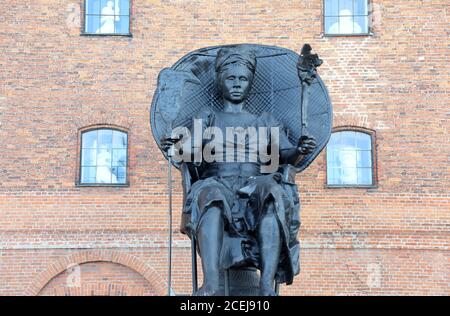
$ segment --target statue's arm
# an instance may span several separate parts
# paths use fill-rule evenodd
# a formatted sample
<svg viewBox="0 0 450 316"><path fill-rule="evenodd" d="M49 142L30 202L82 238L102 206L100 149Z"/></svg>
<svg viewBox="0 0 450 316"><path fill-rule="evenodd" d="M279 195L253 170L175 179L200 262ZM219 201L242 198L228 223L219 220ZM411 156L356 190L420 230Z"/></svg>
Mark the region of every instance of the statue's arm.
<svg viewBox="0 0 450 316"><path fill-rule="evenodd" d="M295 165L297 161L298 162L300 161L305 157L299 151L297 147L294 147L290 148L280 149L280 161L282 164L286 164Z"/></svg>

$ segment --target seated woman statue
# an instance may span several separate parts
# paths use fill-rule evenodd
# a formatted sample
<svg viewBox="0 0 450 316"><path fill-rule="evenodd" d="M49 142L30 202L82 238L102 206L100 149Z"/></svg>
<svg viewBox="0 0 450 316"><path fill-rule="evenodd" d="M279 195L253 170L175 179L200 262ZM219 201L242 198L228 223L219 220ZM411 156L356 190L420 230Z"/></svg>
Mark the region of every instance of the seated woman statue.
<svg viewBox="0 0 450 316"><path fill-rule="evenodd" d="M298 195L294 177L287 177L278 167L267 173L267 160L261 159L261 146L255 146L255 138L247 137L235 143L235 137L227 137L221 146L215 146L216 155L236 146L246 149L234 152L232 156L227 152L225 158L211 162L204 159L197 165L198 179L192 186L187 194L183 211L182 232L189 234L191 238L196 238L202 262L204 281L202 286L195 295L223 295L223 288L219 287L220 270L245 266L254 266L260 270L260 295L275 295L273 284L275 277L279 283L292 283L293 276L299 272L298 260L299 252L297 233L300 225ZM291 144L281 124L271 114L266 113L256 116L246 111L245 104L253 82L256 66L255 54L238 46L233 48L222 48L218 53L215 66L217 84L223 98L223 111L204 110L196 117L202 119L203 132L208 128L215 127L225 136L229 128L249 130L250 127L258 131L258 140L264 139L268 147L276 150L276 161L285 166L293 165L314 149L316 144L313 138L303 136L295 146ZM161 142L165 150L178 141L174 138L164 137ZM249 159L252 150L256 150L257 159ZM205 149L206 143L200 148L189 147L192 151ZM273 133L278 128L279 133Z"/></svg>

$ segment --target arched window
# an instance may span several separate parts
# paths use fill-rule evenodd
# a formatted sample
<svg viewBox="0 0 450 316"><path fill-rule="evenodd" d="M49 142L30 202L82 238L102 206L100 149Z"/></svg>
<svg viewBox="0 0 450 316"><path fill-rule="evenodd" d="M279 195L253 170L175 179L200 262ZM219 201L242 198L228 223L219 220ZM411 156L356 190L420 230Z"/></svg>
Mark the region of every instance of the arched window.
<svg viewBox="0 0 450 316"><path fill-rule="evenodd" d="M111 129L101 128L82 132L81 137L80 175L79 184L127 184L127 150L128 140L127 133L122 131Z"/></svg>
<svg viewBox="0 0 450 316"><path fill-rule="evenodd" d="M339 131L332 133L330 140L327 146L327 184L330 186L374 186L374 161L372 135L365 132L347 130L345 131Z"/></svg>

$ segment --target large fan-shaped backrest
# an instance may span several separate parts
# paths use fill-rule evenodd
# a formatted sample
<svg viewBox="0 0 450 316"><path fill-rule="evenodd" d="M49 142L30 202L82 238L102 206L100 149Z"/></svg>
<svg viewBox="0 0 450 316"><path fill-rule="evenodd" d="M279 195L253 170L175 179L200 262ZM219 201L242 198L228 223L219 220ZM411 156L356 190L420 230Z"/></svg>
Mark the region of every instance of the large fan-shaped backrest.
<svg viewBox="0 0 450 316"><path fill-rule="evenodd" d="M308 107L304 110L308 113L304 114L301 109L302 86L298 77L297 68L298 55L294 52L283 48L248 44L244 44L254 51L257 59L257 64L254 81L245 108L249 112L256 115L266 112L272 113L284 126L291 142L295 145L301 136L302 113L307 120L307 134L315 138L318 144L317 149L296 166L298 171L305 169L314 159L325 146L331 134L332 118L332 112L331 105L327 91L319 76L310 87ZM205 108L216 110L222 110L222 101L217 89L214 64L218 50L225 46L200 49L181 58L171 69L162 70L158 80L158 87L153 99L151 111L151 123L153 135L158 143L161 136L177 126L188 126L193 116Z"/></svg>

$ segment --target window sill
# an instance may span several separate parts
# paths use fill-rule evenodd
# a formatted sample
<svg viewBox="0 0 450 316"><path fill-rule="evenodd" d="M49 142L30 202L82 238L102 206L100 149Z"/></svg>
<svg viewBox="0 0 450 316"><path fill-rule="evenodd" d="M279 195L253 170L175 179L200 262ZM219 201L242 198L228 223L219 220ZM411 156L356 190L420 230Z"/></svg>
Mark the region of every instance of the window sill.
<svg viewBox="0 0 450 316"><path fill-rule="evenodd" d="M326 184L325 187L327 189L378 189L378 186L376 185L330 185Z"/></svg>
<svg viewBox="0 0 450 316"><path fill-rule="evenodd" d="M75 187L128 187L131 185L128 183L120 184L116 184L98 183L75 183Z"/></svg>
<svg viewBox="0 0 450 316"><path fill-rule="evenodd" d="M374 36L374 34L373 32L369 32L369 33L349 34L333 34L321 33L321 38L328 37L332 38L335 37L367 37Z"/></svg>
<svg viewBox="0 0 450 316"><path fill-rule="evenodd" d="M116 37L133 37L131 33L86 33L82 32L84 33L80 33L80 36L90 36L109 37L107 36Z"/></svg>

